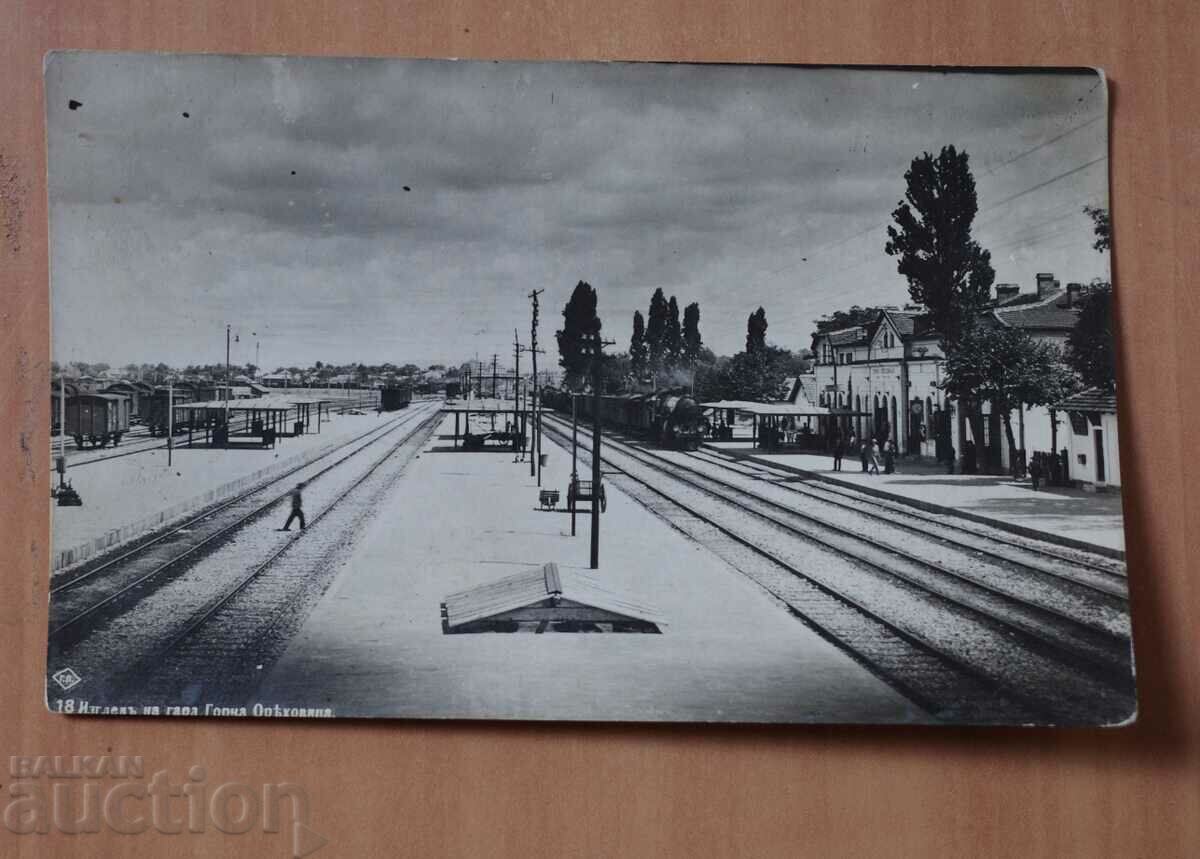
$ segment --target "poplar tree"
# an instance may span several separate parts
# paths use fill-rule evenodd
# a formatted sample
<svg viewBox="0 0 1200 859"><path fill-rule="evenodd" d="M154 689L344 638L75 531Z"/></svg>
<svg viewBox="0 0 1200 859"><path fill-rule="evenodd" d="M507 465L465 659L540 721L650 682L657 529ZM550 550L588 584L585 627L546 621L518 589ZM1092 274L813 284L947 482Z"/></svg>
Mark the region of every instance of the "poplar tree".
<svg viewBox="0 0 1200 859"><path fill-rule="evenodd" d="M564 387L577 390L588 375L590 357L586 338L600 333L602 323L597 315L597 293L591 285L581 279L563 309L564 327L555 333L559 352L559 363L564 371Z"/></svg>
<svg viewBox="0 0 1200 859"><path fill-rule="evenodd" d="M649 368L652 373L658 373L663 369L664 359L665 336L669 311L667 301L660 287L653 293L650 303L646 324L645 339L647 347Z"/></svg>
<svg viewBox="0 0 1200 859"><path fill-rule="evenodd" d="M936 157L927 152L914 159L905 175L906 195L891 214L895 224L887 228L889 239L885 246L886 253L898 258L897 271L907 279L910 298L926 308L947 350L952 350L988 298L995 274L988 253L972 238L972 227L978 208L975 181L969 166L969 155L946 145Z"/></svg>
<svg viewBox="0 0 1200 859"><path fill-rule="evenodd" d="M664 346L663 350L664 364L667 369L672 369L680 365L682 357L682 334L679 307L675 296L671 296L668 303L668 310L666 327L664 333Z"/></svg>
<svg viewBox="0 0 1200 859"><path fill-rule="evenodd" d="M636 380L640 380L645 376L648 356L644 318L640 311L635 311L633 317L633 328L629 352L631 373Z"/></svg>
<svg viewBox="0 0 1200 859"><path fill-rule="evenodd" d="M699 327L700 313L699 304L694 302L685 307L683 319L682 344L682 365L691 368L695 366L700 357L700 351L703 345Z"/></svg>

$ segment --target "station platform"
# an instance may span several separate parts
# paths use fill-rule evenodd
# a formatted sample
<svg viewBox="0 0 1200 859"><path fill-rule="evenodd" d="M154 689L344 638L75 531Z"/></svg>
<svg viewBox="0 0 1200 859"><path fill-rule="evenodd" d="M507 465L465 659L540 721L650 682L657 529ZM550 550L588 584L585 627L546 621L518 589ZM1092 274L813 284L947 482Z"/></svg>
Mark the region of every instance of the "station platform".
<svg viewBox="0 0 1200 859"><path fill-rule="evenodd" d="M1044 486L1035 493L1029 480L1019 481L1004 475L978 475L948 474L944 465L896 459L896 473L873 475L862 472L858 456L845 456L842 471L835 473L831 455L807 453L768 454L741 441L707 443L703 446L751 460L785 468L858 489L866 489L905 502L912 502L1021 532L1100 549L1108 554L1124 552L1124 526L1121 494L1117 491L1091 492L1080 489Z"/></svg>
<svg viewBox="0 0 1200 859"><path fill-rule="evenodd" d="M67 478L83 498L83 507L59 507L52 504L52 570L56 570L88 556L87 547L102 543L115 544L137 536L161 522L164 514L169 520L207 503L235 493L235 483L264 475L369 430L388 418L371 413L367 415L338 415L325 422L321 432L294 437L274 449L227 450L203 447L188 448L184 437L177 437L170 467L166 448L154 448L131 455L68 467Z"/></svg>
<svg viewBox="0 0 1200 859"><path fill-rule="evenodd" d="M608 483L607 512L602 515L599 570L589 573L589 518L580 514L575 538L565 508L571 453L544 439L543 489L559 489L562 500L555 512L538 509L539 489L526 462L514 462L513 451L451 451L436 437L454 428L448 415L352 549L334 581L275 664L268 667L256 698L266 704L335 706L337 715L576 720L815 721L907 722L928 720L922 712L851 658L812 632L751 581ZM440 610L447 597L494 584L514 575L555 563L564 579L586 575L630 603L654 609L662 620L661 634L557 632L445 634Z"/></svg>

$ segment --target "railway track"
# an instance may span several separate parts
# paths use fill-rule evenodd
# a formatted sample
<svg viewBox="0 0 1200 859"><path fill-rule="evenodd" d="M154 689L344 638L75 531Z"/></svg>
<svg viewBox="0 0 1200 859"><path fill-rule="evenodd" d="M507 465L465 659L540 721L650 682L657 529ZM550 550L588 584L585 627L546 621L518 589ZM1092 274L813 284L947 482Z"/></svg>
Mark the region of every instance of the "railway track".
<svg viewBox="0 0 1200 859"><path fill-rule="evenodd" d="M683 530L701 539L784 603L796 615L934 715L970 721L1010 721L1093 722L1098 716L1119 721L1133 709L1127 622L1116 606L1103 606L1084 620L963 575L948 565L850 532L834 523L807 516L776 500L688 467L676 460L611 439L604 461L619 471L614 478L630 493L673 524L681 513L688 521ZM554 419L551 432L564 441L563 424Z"/></svg>
<svg viewBox="0 0 1200 859"><path fill-rule="evenodd" d="M285 558L299 558L325 535L324 548L343 558L349 531L338 531L326 521L338 510L363 519L370 510L345 503L348 498L362 495L365 487L375 485L381 470L395 477L405 463L397 461L395 454L406 446L421 445L441 418L436 409L416 408L338 461L344 466L331 472L328 464L321 466L326 480L311 478L305 494L311 518L305 531L284 535L273 528L252 527L236 529L202 553L191 554L185 568L176 561L171 575L153 575L132 591L124 581L98 596L97 603L120 590L126 592L99 611L91 611L50 641L49 673L68 666L83 679L69 694L94 702L125 703L153 672L163 667L163 655L180 646L192 634L254 587L253 581L278 568ZM237 666L210 664L191 675L189 683L217 682ZM338 566L333 557L324 569L291 576L295 585L309 587ZM239 620L247 630L258 629L259 616L247 615ZM289 599L273 607L277 610L295 610L300 607ZM169 702L186 703L193 691ZM238 521L248 525L254 517L241 516ZM131 698L139 703L148 700L140 694ZM80 615L91 606L84 602Z"/></svg>
<svg viewBox="0 0 1200 859"><path fill-rule="evenodd" d="M117 681L127 695L145 696L157 700L180 700L187 693L195 694L199 678L202 701L249 702L263 675L264 668L279 656L297 628L346 560L346 547L368 523L364 512L378 509L415 454L422 448L442 419L434 413L397 440L360 475L337 493L310 521L302 537L286 542L199 605L178 628ZM214 675L211 667L215 663L224 667Z"/></svg>
<svg viewBox="0 0 1200 859"><path fill-rule="evenodd" d="M1127 594L1126 564L1122 561L1100 554L1049 543L958 517L926 511L865 492L823 481L803 470L703 448L690 455L759 479L774 481L794 492L843 507L853 505L853 509L881 520L898 522L911 530L936 533L952 542L958 542L974 551L1005 558L1019 557L1023 563L1030 564L1032 559L1040 559L1051 564L1061 564L1098 574L1089 579L1099 583L1099 589L1118 595Z"/></svg>
<svg viewBox="0 0 1200 859"><path fill-rule="evenodd" d="M51 586L50 637L52 649L66 647L83 635L100 619L124 610L151 591L160 580L179 570L183 562L227 539L280 503L299 480L311 483L323 477L384 438L429 416L429 409L417 408L344 442L310 462L296 466L275 477L113 555L105 556L78 568Z"/></svg>
<svg viewBox="0 0 1200 859"><path fill-rule="evenodd" d="M95 455L86 455L85 451L77 450L73 457L68 450L67 463L68 470L75 468L115 459L166 448L166 441L149 435L137 437L131 440L127 438L122 445L99 449L106 452ZM51 469L54 469L54 458L58 456L58 451L56 447L51 451Z"/></svg>

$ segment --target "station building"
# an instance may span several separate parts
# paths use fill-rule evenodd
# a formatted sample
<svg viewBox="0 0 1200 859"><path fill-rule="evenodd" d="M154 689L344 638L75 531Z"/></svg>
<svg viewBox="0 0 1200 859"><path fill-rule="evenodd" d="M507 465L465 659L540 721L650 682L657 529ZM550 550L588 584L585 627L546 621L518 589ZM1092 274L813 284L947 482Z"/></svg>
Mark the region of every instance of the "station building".
<svg viewBox="0 0 1200 859"><path fill-rule="evenodd" d="M976 445L983 468L1007 471L1012 465L1000 413L985 405L982 437L977 440L967 419L941 389L945 356L940 347L940 336L919 306L884 308L856 325L815 332L811 347L816 361L802 387L818 405L867 414L852 418L851 427L860 438L865 435L892 440L900 453L946 460L952 447L960 455L968 439ZM984 308L982 323L1025 330L1034 339L1063 349L1079 317L1080 300L1087 288L1073 282L1065 287L1049 273L1038 273L1033 291L1023 293L1017 284L997 284L993 300ZM1074 445L1068 412L1073 411L1058 404L1054 407L1015 408L1010 416L1018 449L1030 456L1035 452L1060 452ZM1111 442L1106 479L1115 476L1115 401L1111 411L1089 410L1094 414L1112 414L1110 425L1101 428L1105 450ZM1081 467L1070 467L1070 479L1083 483L1095 483L1096 471ZM1078 455L1068 450L1070 462L1077 462ZM1096 463L1094 449L1086 458Z"/></svg>
<svg viewBox="0 0 1200 859"><path fill-rule="evenodd" d="M939 386L943 354L939 346L939 337L919 308L886 308L862 324L815 333L811 348L815 357L810 382L802 384L817 405L853 413L850 427L856 435L891 439L903 454L935 456L936 428L946 406L944 395Z"/></svg>

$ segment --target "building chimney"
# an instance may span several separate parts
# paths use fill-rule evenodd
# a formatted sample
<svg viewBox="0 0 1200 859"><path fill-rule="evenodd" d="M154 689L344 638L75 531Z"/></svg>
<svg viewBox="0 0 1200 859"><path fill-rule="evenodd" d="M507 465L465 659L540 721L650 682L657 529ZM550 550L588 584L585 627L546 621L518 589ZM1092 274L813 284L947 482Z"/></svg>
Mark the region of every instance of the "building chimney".
<svg viewBox="0 0 1200 859"><path fill-rule="evenodd" d="M1056 282L1053 273L1036 273L1037 294L1038 298L1045 298L1054 290Z"/></svg>
<svg viewBox="0 0 1200 859"><path fill-rule="evenodd" d="M1019 294L1020 290L1019 285L1010 283L1001 283L996 285L995 291L996 293L996 301L1001 302L1006 301L1013 298Z"/></svg>
<svg viewBox="0 0 1200 859"><path fill-rule="evenodd" d="M1067 290L1066 307L1070 308L1078 305L1079 299L1082 293L1082 284L1078 283L1068 283Z"/></svg>

